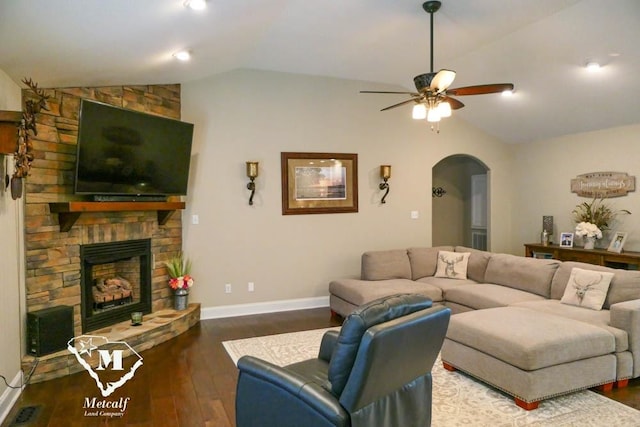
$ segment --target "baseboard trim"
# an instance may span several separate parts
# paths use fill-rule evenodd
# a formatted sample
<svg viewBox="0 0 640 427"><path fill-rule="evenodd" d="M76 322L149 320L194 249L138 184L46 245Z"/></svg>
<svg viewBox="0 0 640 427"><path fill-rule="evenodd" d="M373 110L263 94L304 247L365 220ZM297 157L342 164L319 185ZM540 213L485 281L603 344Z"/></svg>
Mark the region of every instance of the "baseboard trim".
<svg viewBox="0 0 640 427"><path fill-rule="evenodd" d="M4 423L5 419L9 414L14 405L18 399L22 391L22 388L10 388L8 386L0 397L0 424ZM22 380L22 371L19 371L10 383L11 386L16 387L20 387Z"/></svg>
<svg viewBox="0 0 640 427"><path fill-rule="evenodd" d="M250 315L298 310L316 308L329 307L329 296L317 297L296 299L266 302L213 307L202 308L200 316L201 320Z"/></svg>

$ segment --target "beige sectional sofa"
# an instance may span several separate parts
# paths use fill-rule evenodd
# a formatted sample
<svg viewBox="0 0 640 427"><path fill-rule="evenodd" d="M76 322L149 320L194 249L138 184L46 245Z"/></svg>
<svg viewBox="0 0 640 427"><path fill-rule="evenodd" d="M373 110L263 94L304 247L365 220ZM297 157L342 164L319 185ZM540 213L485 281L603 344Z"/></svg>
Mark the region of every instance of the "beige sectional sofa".
<svg viewBox="0 0 640 427"><path fill-rule="evenodd" d="M594 386L626 386L628 379L640 376L640 272L615 269L582 263L532 258L480 251L464 247L442 246L437 247L365 252L362 256L361 279L337 279L330 283L330 305L333 312L345 316L358 306L380 297L397 293L419 293L451 308L453 314L442 352L442 358L446 368L463 370L514 396L518 405L526 409L535 409L539 401L557 395ZM571 304L567 297L580 292L572 275L580 271L610 278L610 282L601 310ZM439 254L467 254L466 273L455 278L437 277ZM574 285L567 290L567 283Z"/></svg>

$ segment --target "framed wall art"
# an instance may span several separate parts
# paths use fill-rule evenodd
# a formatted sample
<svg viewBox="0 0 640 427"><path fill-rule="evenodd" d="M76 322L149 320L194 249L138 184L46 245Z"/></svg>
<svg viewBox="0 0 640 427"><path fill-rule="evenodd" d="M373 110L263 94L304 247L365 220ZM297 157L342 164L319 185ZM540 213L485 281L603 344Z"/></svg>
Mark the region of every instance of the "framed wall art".
<svg viewBox="0 0 640 427"><path fill-rule="evenodd" d="M613 252L621 253L624 245L626 241L628 234L627 232L616 231L607 250Z"/></svg>
<svg viewBox="0 0 640 427"><path fill-rule="evenodd" d="M282 191L282 215L358 212L357 154L331 153L316 153L282 152L281 157Z"/></svg>

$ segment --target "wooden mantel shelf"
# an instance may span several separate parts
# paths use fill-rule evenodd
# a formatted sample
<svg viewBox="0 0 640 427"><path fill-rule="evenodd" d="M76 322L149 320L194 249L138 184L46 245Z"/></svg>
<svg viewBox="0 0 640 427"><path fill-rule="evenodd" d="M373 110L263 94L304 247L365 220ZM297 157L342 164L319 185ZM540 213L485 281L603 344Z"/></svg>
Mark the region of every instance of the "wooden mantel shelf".
<svg viewBox="0 0 640 427"><path fill-rule="evenodd" d="M159 225L164 225L168 220L175 210L180 210L185 209L185 202L102 202L80 201L70 201L72 202L49 203L51 213L57 213L59 219L60 231L69 231L79 217L84 212L106 212L129 211L157 211Z"/></svg>

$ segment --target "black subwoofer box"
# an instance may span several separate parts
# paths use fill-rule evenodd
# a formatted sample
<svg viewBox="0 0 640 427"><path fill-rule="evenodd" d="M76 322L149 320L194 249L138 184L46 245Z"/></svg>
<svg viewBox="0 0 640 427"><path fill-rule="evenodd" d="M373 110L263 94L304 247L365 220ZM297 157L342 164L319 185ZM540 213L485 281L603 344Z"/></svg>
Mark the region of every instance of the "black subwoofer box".
<svg viewBox="0 0 640 427"><path fill-rule="evenodd" d="M73 325L73 307L69 306L58 306L27 313L27 353L34 356L41 356L62 350L67 348L67 342L74 336Z"/></svg>

